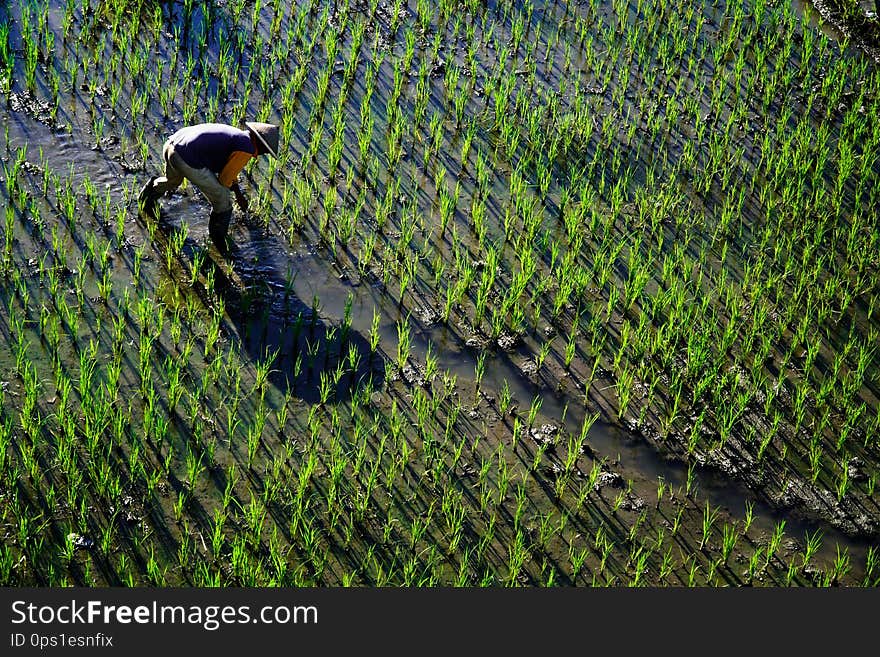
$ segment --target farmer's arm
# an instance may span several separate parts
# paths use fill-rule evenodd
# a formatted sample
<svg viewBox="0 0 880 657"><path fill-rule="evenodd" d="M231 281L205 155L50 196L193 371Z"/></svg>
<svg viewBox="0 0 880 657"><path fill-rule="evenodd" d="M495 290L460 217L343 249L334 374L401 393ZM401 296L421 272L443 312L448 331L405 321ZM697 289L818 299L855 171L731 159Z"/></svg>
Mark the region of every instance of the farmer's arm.
<svg viewBox="0 0 880 657"><path fill-rule="evenodd" d="M243 151L234 151L221 172L218 177L221 183L233 192L240 207L243 211L247 211L247 201L238 184L237 179L238 175L248 161L254 157L252 153L248 153Z"/></svg>
<svg viewBox="0 0 880 657"><path fill-rule="evenodd" d="M247 212L248 208L248 202L246 197L239 186L237 180L230 189L235 194L236 201L240 208L243 212Z"/></svg>

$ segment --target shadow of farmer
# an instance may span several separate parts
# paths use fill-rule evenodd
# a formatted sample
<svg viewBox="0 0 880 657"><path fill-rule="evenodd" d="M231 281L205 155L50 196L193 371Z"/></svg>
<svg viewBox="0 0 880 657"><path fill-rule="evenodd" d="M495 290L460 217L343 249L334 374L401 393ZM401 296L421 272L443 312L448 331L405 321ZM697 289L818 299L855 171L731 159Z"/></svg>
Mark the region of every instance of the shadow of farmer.
<svg viewBox="0 0 880 657"><path fill-rule="evenodd" d="M267 240L258 229L247 227L250 234L248 256L243 258L241 250L233 246L227 260L233 272L233 277L215 260L206 258L206 266L214 268L215 287L226 303L227 312L234 323L242 348L253 359L264 361L269 355L275 358L268 379L283 392L289 392L306 402L344 401L360 386L371 381L376 387L384 377L383 363L379 357L371 354L368 339L351 329L350 317L333 320L320 317L317 298L307 305L293 293L294 272L282 270L283 265L273 257L285 249L273 239Z"/></svg>
<svg viewBox="0 0 880 657"><path fill-rule="evenodd" d="M199 296L204 307L216 307L215 298L222 301L227 321L226 330L229 339L254 362L265 363L267 358L272 358L268 379L279 391L310 403L346 401L360 387L369 383L378 387L384 378L384 366L380 356L371 353L368 340L350 327L350 318L336 320L320 316L317 300L307 305L293 293L294 273L288 269L291 263L278 255L286 253L283 245L254 226L245 226L247 252L233 243L222 253L210 242L205 252L193 239L187 238L175 257L190 263L177 262L167 273L170 284L189 289ZM168 223L158 221L149 226L153 244L164 262L172 241ZM199 277L195 282L186 272L199 261Z"/></svg>

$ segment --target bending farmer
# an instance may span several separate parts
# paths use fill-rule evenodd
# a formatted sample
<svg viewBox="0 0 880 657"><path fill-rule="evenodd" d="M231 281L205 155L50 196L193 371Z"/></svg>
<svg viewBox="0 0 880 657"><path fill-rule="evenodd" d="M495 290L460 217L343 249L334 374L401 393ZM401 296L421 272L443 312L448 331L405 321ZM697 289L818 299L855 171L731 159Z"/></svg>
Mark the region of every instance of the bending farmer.
<svg viewBox="0 0 880 657"><path fill-rule="evenodd" d="M226 248L226 236L232 213L229 189L234 192L238 204L242 211L247 211L247 201L237 182L238 174L251 159L267 153L277 157L279 135L278 126L257 122L246 122L247 131L223 124L207 123L184 127L172 135L164 144L163 155L165 165L164 176L151 178L140 192L139 201L146 212L154 214L157 200L164 194L177 188L185 178L202 191L212 205L209 223L209 236L221 250Z"/></svg>

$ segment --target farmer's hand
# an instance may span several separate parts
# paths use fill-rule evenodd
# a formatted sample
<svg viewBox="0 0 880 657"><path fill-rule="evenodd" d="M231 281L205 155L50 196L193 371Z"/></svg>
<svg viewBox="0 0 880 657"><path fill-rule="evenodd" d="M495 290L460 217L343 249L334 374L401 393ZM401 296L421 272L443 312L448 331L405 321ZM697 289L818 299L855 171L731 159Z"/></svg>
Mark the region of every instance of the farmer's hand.
<svg viewBox="0 0 880 657"><path fill-rule="evenodd" d="M237 184L231 189L235 195L237 203L239 207L243 212L247 212L248 208L248 203L247 199Z"/></svg>

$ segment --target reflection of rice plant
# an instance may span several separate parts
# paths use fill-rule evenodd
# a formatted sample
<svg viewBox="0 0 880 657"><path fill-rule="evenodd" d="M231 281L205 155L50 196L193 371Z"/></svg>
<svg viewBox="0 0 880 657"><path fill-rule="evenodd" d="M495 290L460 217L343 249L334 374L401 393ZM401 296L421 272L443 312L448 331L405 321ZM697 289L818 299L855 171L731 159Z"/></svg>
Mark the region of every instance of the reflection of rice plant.
<svg viewBox="0 0 880 657"><path fill-rule="evenodd" d="M408 320L397 322L398 343L397 352L397 364L399 369L403 371L409 357L411 343L410 330Z"/></svg>

